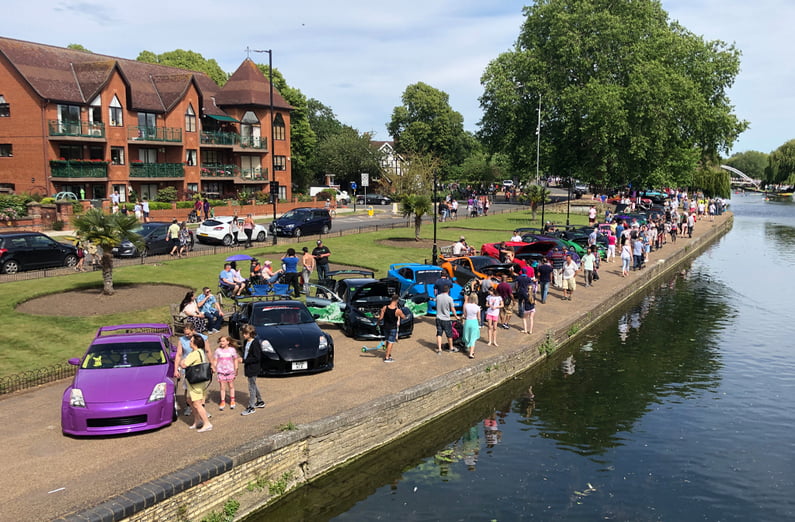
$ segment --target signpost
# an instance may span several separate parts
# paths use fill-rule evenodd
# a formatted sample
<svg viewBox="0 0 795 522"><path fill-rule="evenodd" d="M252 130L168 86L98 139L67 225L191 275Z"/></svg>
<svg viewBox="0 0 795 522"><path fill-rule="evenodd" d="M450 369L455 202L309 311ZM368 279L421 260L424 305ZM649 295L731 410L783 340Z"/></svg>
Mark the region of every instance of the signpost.
<svg viewBox="0 0 795 522"><path fill-rule="evenodd" d="M361 184L364 189L364 204L367 205L367 188L369 185L369 173L361 173Z"/></svg>
<svg viewBox="0 0 795 522"><path fill-rule="evenodd" d="M274 180L269 183L271 199L273 207L273 218L275 223L276 217L276 206L279 195L279 182ZM272 244L275 245L277 244L277 233L274 227L272 239Z"/></svg>

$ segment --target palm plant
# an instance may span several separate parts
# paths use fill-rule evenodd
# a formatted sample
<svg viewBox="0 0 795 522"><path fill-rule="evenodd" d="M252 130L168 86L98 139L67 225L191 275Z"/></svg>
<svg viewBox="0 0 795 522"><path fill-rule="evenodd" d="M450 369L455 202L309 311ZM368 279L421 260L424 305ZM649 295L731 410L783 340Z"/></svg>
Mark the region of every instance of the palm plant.
<svg viewBox="0 0 795 522"><path fill-rule="evenodd" d="M426 195L408 194L401 199L401 210L403 217L414 216L415 234L415 241L419 241L423 216L432 211L433 204L430 198Z"/></svg>
<svg viewBox="0 0 795 522"><path fill-rule="evenodd" d="M83 240L89 241L102 250L101 264L103 281L103 295L110 295L114 294L113 283L113 264L112 249L126 240L133 242L141 249L141 236L133 231L141 225L134 215L127 215L119 213L113 214L106 214L98 209L92 209L77 217L73 221L78 236Z"/></svg>
<svg viewBox="0 0 795 522"><path fill-rule="evenodd" d="M533 184L527 187L524 192L523 199L528 202L531 208L532 216L532 220L536 220L536 212L539 204L548 200L550 194L549 190L542 186Z"/></svg>

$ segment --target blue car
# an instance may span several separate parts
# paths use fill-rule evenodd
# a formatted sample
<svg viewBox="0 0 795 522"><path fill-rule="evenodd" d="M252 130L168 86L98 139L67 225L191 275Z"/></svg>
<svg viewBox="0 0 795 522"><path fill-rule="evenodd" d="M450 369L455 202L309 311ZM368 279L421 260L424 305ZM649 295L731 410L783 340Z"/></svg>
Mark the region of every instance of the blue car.
<svg viewBox="0 0 795 522"><path fill-rule="evenodd" d="M436 302L434 288L434 283L442 277L443 269L439 266L414 263L391 264L387 276L398 280L400 284L400 293L405 298L412 298L420 296L428 297L428 315L436 315ZM453 301L457 312L462 314L465 297L464 287L453 281L449 294Z"/></svg>

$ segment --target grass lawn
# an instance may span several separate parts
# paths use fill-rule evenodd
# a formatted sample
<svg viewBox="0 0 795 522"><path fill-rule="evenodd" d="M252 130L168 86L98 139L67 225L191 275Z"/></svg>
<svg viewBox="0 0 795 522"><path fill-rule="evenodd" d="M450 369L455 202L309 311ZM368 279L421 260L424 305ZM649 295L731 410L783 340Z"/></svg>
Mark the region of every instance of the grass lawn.
<svg viewBox="0 0 795 522"><path fill-rule="evenodd" d="M82 355L98 328L103 325L142 322L170 322L170 312L167 306L130 313L83 317L61 317L24 314L16 311L17 305L34 297L88 287L101 286L101 271L7 283L0 286L0 314L4 319L3 330L4 348L0 353L0 377L57 363ZM385 276L390 263L420 262L431 257L430 248L413 247L414 227L328 238L325 242L332 252L331 262L373 269L378 277ZM228 253L178 260L170 260L155 264L128 266L114 270L114 284L151 283L177 284L198 289L204 286L216 288L218 274ZM437 242L440 247L454 243L460 235L465 235L469 244L478 249L482 243L508 240L514 228L525 226L540 226L540 216L531 224L529 210L437 224ZM245 252L262 260L271 259L276 264L289 246L257 245ZM405 239L405 246L399 249L381 243L382 239ZM421 229L423 240L432 239L432 225L425 223ZM546 219L559 223L565 222L565 215L546 213ZM309 240L292 246L299 254L302 246L314 248L314 242ZM585 216L571 215L572 224L584 224L588 221ZM63 306L70 306L65 297Z"/></svg>

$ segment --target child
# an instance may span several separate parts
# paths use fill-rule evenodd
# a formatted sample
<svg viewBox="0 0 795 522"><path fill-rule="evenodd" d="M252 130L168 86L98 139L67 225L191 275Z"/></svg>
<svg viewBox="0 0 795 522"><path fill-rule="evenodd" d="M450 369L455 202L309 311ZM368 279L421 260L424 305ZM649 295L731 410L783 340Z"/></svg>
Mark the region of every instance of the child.
<svg viewBox="0 0 795 522"><path fill-rule="evenodd" d="M260 341L256 336L256 331L254 327L248 323L242 326L240 331L243 338L244 346L243 351L244 373L248 381L249 397L249 406L240 414L246 416L254 413L256 408L264 408L266 405L257 386L257 377L260 371L262 354Z"/></svg>
<svg viewBox="0 0 795 522"><path fill-rule="evenodd" d="M487 298L487 309L486 316L488 327L488 346L498 346L496 341L497 327L500 317L500 312L503 307L503 301L496 291L496 285L489 288L489 294Z"/></svg>
<svg viewBox="0 0 795 522"><path fill-rule="evenodd" d="M225 399L227 387L229 391L230 401L230 409L236 409L234 382L241 359L238 353L231 338L227 336L223 336L219 338L219 348L216 349L213 360L213 370L217 375L220 386L220 401L219 410L224 410L226 404Z"/></svg>

